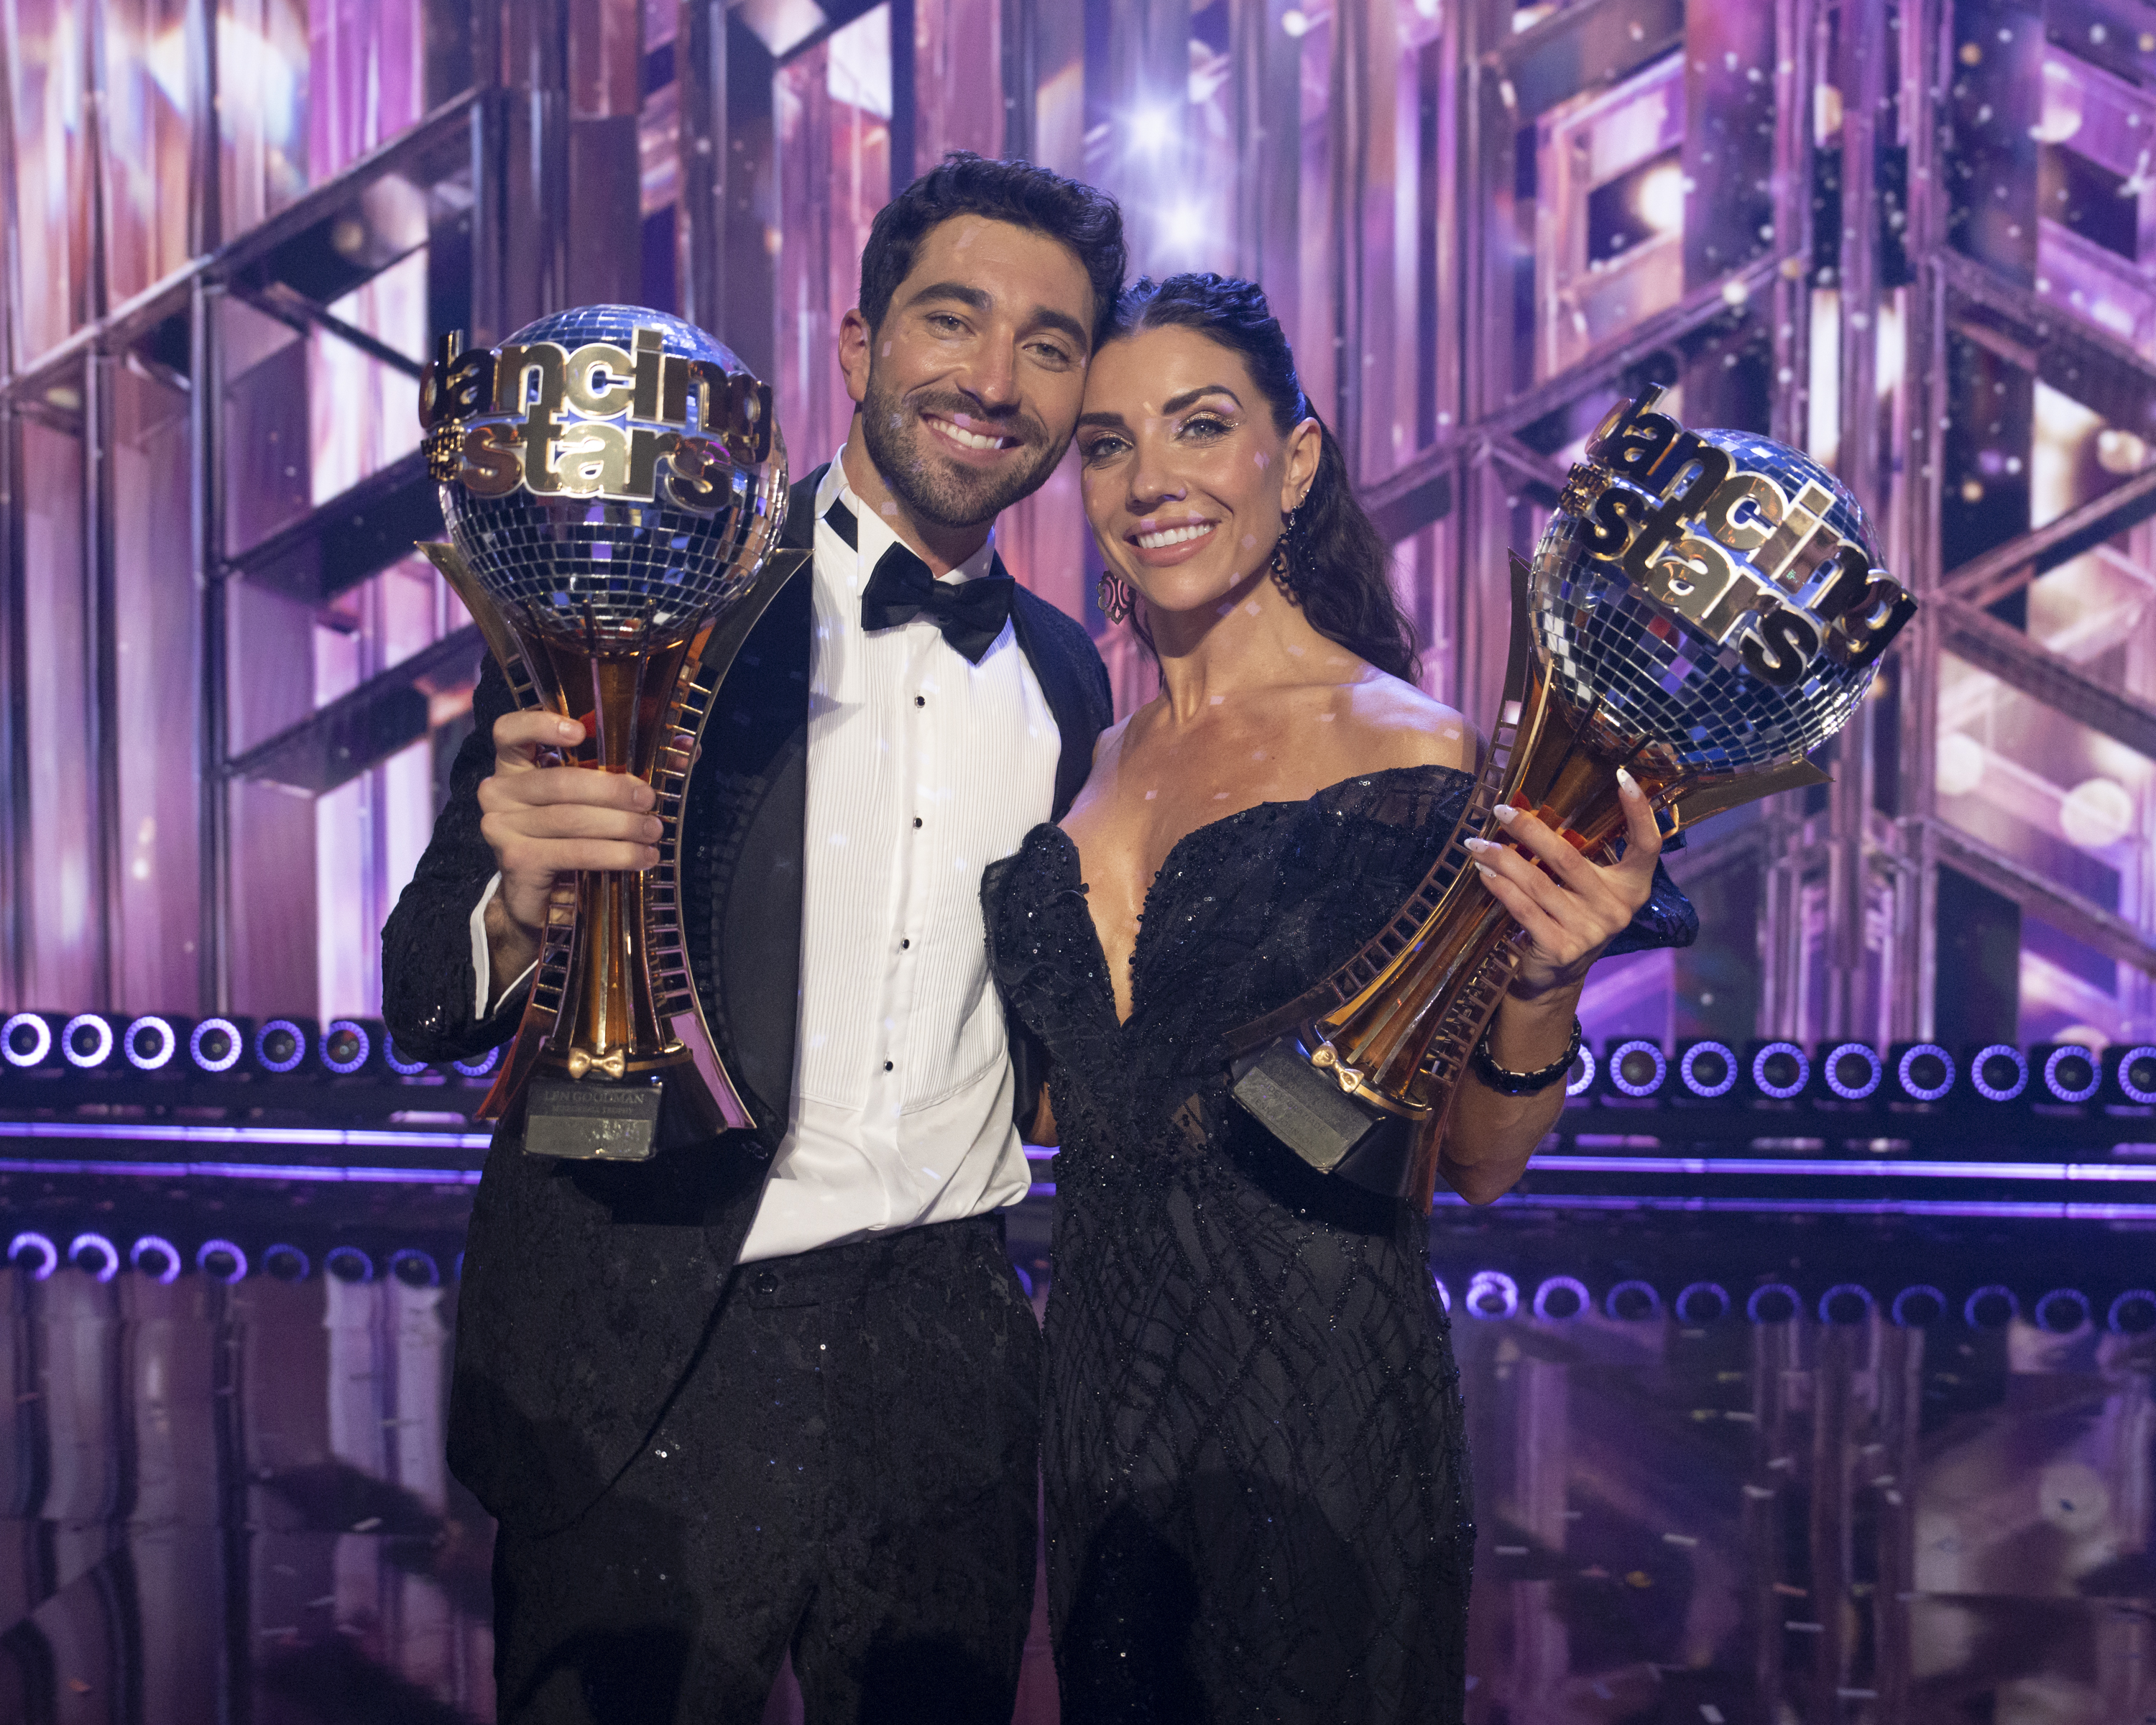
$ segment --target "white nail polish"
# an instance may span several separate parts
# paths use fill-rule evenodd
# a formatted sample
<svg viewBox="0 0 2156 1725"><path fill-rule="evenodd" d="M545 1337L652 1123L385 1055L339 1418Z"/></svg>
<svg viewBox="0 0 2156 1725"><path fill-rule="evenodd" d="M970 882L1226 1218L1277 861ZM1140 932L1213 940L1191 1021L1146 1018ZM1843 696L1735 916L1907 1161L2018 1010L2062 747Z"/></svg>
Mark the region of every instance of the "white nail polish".
<svg viewBox="0 0 2156 1725"><path fill-rule="evenodd" d="M1634 778L1626 768L1621 767L1617 769L1616 777L1621 790L1625 795L1636 798L1640 793L1639 788Z"/></svg>
<svg viewBox="0 0 2156 1725"><path fill-rule="evenodd" d="M1509 824L1517 815L1519 810L1510 805L1500 803L1494 806L1491 812L1494 819L1501 824Z"/></svg>
<svg viewBox="0 0 2156 1725"><path fill-rule="evenodd" d="M1471 853L1478 854L1495 848L1490 841L1474 835L1463 839L1464 847Z"/></svg>

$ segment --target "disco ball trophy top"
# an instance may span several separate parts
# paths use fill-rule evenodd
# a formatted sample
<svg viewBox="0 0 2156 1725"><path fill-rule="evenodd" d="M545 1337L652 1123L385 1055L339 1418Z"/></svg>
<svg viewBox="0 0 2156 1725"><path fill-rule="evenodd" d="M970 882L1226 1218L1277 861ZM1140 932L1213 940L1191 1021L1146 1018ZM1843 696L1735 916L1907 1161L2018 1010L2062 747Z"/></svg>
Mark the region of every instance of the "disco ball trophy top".
<svg viewBox="0 0 2156 1725"><path fill-rule="evenodd" d="M468 349L450 336L421 383L419 412L451 542L422 547L470 610L520 704L578 719L587 738L561 761L645 779L656 792L660 862L649 874L586 871L555 886L529 1004L500 1076L480 1111L535 1153L632 1161L751 1122L711 1039L684 949L680 912L682 805L688 775L720 677L802 553L775 550L787 501L786 459L766 386L707 333L662 311L599 305L552 315L523 327L496 350Z"/></svg>
<svg viewBox="0 0 2156 1725"><path fill-rule="evenodd" d="M1861 508L1835 477L1799 452L1746 433L1686 430L1657 408L1654 387L1606 415L1572 473L1530 566L1513 557L1513 627L1504 704L1478 783L1447 845L1417 891L1383 932L1319 987L1230 1038L1236 1101L1313 1166L1379 1191L1430 1201L1445 1115L1466 1065L1502 999L1517 959L1519 929L1474 871L1464 840L1501 838L1491 811L1499 803L1532 810L1586 854L1611 861L1625 825L1614 771L1629 767L1669 830L1778 791L1827 780L1804 757L1845 724L1916 603L1881 567Z"/></svg>

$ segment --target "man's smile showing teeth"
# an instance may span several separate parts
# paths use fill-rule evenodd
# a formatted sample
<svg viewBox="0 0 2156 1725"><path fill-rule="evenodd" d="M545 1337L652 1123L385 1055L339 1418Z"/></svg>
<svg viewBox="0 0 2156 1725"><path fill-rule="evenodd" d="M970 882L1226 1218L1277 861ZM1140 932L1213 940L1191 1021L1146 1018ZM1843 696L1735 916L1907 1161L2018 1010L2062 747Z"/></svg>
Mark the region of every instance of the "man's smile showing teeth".
<svg viewBox="0 0 2156 1725"><path fill-rule="evenodd" d="M929 416L927 422L942 435L964 448L983 451L993 451L1014 446L1015 439L984 435L957 426L948 421Z"/></svg>
<svg viewBox="0 0 2156 1725"><path fill-rule="evenodd" d="M1212 531L1216 524L1212 522L1199 522L1139 534L1134 542L1142 549L1155 550L1187 542L1204 536Z"/></svg>

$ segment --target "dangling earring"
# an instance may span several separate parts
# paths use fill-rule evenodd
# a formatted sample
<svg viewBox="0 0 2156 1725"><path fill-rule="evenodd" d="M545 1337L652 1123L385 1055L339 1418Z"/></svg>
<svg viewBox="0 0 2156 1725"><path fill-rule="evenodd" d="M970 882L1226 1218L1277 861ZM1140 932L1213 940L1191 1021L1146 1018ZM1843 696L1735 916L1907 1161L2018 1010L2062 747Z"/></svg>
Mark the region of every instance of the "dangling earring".
<svg viewBox="0 0 2156 1725"><path fill-rule="evenodd" d="M1283 529L1271 555L1270 567L1274 582L1291 604L1300 606L1301 600L1296 582L1291 546L1291 538L1295 528L1296 509L1291 508L1284 516Z"/></svg>
<svg viewBox="0 0 2156 1725"><path fill-rule="evenodd" d="M1100 579L1096 595L1098 608L1111 625L1122 624L1130 614L1133 597L1129 585L1112 572L1104 572Z"/></svg>

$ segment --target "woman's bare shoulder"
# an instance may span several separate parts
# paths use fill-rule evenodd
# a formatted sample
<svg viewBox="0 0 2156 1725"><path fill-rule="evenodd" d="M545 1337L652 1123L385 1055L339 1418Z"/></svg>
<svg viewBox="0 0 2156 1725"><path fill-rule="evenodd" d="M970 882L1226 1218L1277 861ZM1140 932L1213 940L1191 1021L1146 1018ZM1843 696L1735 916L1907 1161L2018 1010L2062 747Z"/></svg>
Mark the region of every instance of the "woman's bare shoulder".
<svg viewBox="0 0 2156 1725"><path fill-rule="evenodd" d="M1475 771L1480 755L1481 740L1458 711L1399 678L1372 668L1365 677L1340 688L1337 710L1343 728L1337 742L1351 747L1372 770L1419 766L1438 766Z"/></svg>

